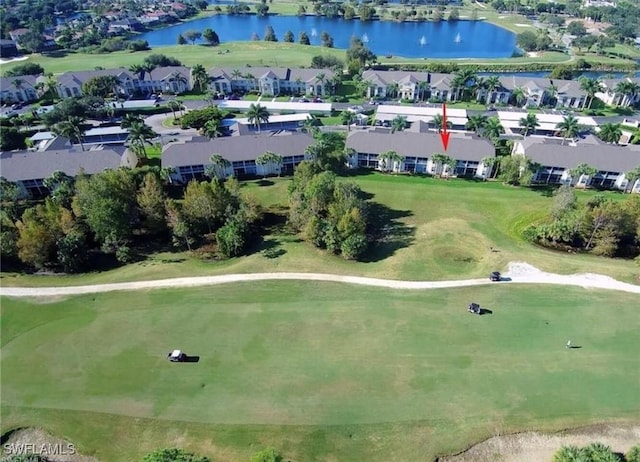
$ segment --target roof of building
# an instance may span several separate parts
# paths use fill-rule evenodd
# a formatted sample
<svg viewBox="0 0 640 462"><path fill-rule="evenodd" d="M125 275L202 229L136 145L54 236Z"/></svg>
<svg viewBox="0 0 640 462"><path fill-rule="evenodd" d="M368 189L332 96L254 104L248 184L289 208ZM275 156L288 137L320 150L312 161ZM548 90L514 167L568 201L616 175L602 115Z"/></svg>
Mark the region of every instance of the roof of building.
<svg viewBox="0 0 640 462"><path fill-rule="evenodd" d="M114 75L123 80L138 80L138 75L125 68L114 68L110 69L105 69L85 71L72 71L61 74L58 78L58 82L61 86L72 84L80 85L90 79L95 77L109 75ZM158 67L149 72L145 73L144 80L164 80L178 73L185 77L190 76L190 68L182 66L168 66L164 67Z"/></svg>
<svg viewBox="0 0 640 462"><path fill-rule="evenodd" d="M536 117L539 123L538 130L552 131L557 129L557 125L563 121L566 116L565 114L535 113ZM528 115L528 113L523 111L496 111L501 124L505 128L520 128L520 120ZM576 116L579 125L587 127L597 127L598 125L596 121L591 117L585 116Z"/></svg>
<svg viewBox="0 0 640 462"><path fill-rule="evenodd" d="M100 127L92 128L84 132L83 137L113 135L128 134L129 130L125 128L121 128L120 126L112 126L110 127Z"/></svg>
<svg viewBox="0 0 640 462"><path fill-rule="evenodd" d="M277 112L281 111L310 112L330 112L332 108L332 103L307 103L285 102L280 102L262 101L258 102L254 101L234 100L225 100L218 103L218 107L227 109L248 110L252 104L256 104L264 107L268 110Z"/></svg>
<svg viewBox="0 0 640 462"><path fill-rule="evenodd" d="M561 167L569 169L576 167L580 164L585 163L602 171L607 171L624 173L640 166L640 146L622 146L602 143L597 141L592 135L583 141L579 141L574 145L562 144L562 140L530 137L518 142L524 147L525 156L533 161L545 166Z"/></svg>
<svg viewBox="0 0 640 462"><path fill-rule="evenodd" d="M303 121L312 117L309 113L295 113L297 114L275 115L270 115L268 124L275 123L279 123L294 122ZM238 118L234 119L222 119L224 120L228 120L235 123L244 124L250 124L248 118Z"/></svg>
<svg viewBox="0 0 640 462"><path fill-rule="evenodd" d="M393 71L367 70L362 73L362 80L378 84L387 85L392 83L405 84L413 84L417 85L421 82L427 82L430 87L442 90L446 90L450 89L450 82L453 74L448 74L424 72L402 71Z"/></svg>
<svg viewBox="0 0 640 462"><path fill-rule="evenodd" d="M306 148L314 143L314 139L306 133L293 133L289 132L275 135L258 134L216 138L209 141L199 142L176 142L166 145L162 154L162 167L175 167L195 165L206 165L210 163L210 158L213 153L218 153L231 162L253 160L267 151L274 152L284 157L304 154Z"/></svg>
<svg viewBox="0 0 640 462"><path fill-rule="evenodd" d="M275 78L294 82L298 80L308 83L317 83L317 76L323 74L327 80L334 76L334 71L326 69L281 68L262 67L213 67L208 72L213 79L218 79L223 78L230 81L235 80L245 80L247 75L251 75L254 79L269 78ZM233 77L237 72L241 73L239 77Z"/></svg>
<svg viewBox="0 0 640 462"><path fill-rule="evenodd" d="M429 157L433 154L443 152L440 136L436 133L419 133L403 131L394 133L375 131L359 131L351 133L347 138L346 146L362 153L378 154L385 151L393 150L404 156ZM479 161L486 156L495 156L495 148L488 140L470 135L464 135L456 133L451 133L447 154L459 160L466 160Z"/></svg>
<svg viewBox="0 0 640 462"><path fill-rule="evenodd" d="M3 93L4 91L13 92L18 91L15 83L16 81L20 81L22 86L23 90L27 88L33 88L37 82L38 76L32 75L20 75L22 76L2 77L0 79L0 89Z"/></svg>
<svg viewBox="0 0 640 462"><path fill-rule="evenodd" d="M36 151L16 151L0 153L0 164L3 177L10 181L21 181L33 179L41 179L49 177L54 171L61 171L74 177L82 171L88 174L93 174L108 169L114 169L120 167L125 148L113 148L97 150L83 151L73 148L71 149L47 151L40 152Z"/></svg>

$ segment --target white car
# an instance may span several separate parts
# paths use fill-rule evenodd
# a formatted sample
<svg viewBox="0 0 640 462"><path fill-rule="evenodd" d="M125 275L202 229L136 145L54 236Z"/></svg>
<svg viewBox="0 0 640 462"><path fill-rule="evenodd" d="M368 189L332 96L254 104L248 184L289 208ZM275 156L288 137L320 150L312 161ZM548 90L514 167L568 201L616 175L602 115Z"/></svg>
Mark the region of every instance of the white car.
<svg viewBox="0 0 640 462"><path fill-rule="evenodd" d="M184 362L188 356L180 350L174 350L168 354L168 360L172 362Z"/></svg>

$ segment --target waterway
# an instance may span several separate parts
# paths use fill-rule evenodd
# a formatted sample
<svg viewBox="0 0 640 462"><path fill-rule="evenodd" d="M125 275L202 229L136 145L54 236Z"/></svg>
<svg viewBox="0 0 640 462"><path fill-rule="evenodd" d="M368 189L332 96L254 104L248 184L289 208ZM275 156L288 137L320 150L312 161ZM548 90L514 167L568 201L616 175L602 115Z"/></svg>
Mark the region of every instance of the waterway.
<svg viewBox="0 0 640 462"><path fill-rule="evenodd" d="M433 58L500 58L511 57L516 49L515 34L505 29L484 21L470 21L412 22L374 21L366 22L314 16L295 16L217 15L178 24L165 28L144 33L138 37L148 41L151 47L175 45L179 34L183 34L189 30L202 31L207 28L214 29L222 42L241 41L251 40L254 33L263 38L267 26L271 26L280 41L289 29L297 39L301 32L306 32L310 39L312 45L321 45L320 35L326 31L334 40L334 47L347 50L351 36L359 37L369 49L380 57Z"/></svg>

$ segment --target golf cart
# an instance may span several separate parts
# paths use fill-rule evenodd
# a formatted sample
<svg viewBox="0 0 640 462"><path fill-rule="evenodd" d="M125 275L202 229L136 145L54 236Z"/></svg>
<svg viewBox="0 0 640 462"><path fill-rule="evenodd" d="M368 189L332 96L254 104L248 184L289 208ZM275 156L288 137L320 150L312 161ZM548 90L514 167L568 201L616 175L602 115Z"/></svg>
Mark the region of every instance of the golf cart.
<svg viewBox="0 0 640 462"><path fill-rule="evenodd" d="M490 274L490 281L497 282L499 282L501 279L501 273L496 271Z"/></svg>
<svg viewBox="0 0 640 462"><path fill-rule="evenodd" d="M170 362L184 362L188 356L180 350L173 350L173 351L169 353L167 357Z"/></svg>
<svg viewBox="0 0 640 462"><path fill-rule="evenodd" d="M481 315L481 309L479 304L475 303L469 303L467 311L470 313Z"/></svg>

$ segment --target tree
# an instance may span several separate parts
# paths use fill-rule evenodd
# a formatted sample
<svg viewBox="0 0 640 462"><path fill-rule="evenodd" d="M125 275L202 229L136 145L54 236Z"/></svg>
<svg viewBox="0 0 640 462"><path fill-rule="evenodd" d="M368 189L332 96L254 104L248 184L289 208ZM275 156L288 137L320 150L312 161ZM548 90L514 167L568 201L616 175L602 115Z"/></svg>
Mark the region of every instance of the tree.
<svg viewBox="0 0 640 462"><path fill-rule="evenodd" d="M278 154L268 151L256 157L256 164L264 167L268 166L272 167L276 169L280 176L281 167L283 162L283 158ZM266 177L266 169L263 168L263 177Z"/></svg>
<svg viewBox="0 0 640 462"><path fill-rule="evenodd" d="M333 39L326 31L323 31L320 36L322 46L330 48L333 48L334 44L334 40Z"/></svg>
<svg viewBox="0 0 640 462"><path fill-rule="evenodd" d="M249 108L247 112L247 116L249 123L253 125L260 133L261 123L268 123L269 119L269 112L266 107L262 106L258 103L257 105L252 103Z"/></svg>
<svg viewBox="0 0 640 462"><path fill-rule="evenodd" d="M151 54L144 59L144 64L152 65L156 67L161 67L182 66L182 62L173 57L169 57L163 54Z"/></svg>
<svg viewBox="0 0 640 462"><path fill-rule="evenodd" d="M198 457L191 453L188 453L181 449L173 448L168 449L161 449L148 454L140 462L210 462L209 457Z"/></svg>
<svg viewBox="0 0 640 462"><path fill-rule="evenodd" d="M481 163L485 166L490 169L490 170L489 174L490 178L495 178L497 176L499 164L499 158L494 156L488 156L481 159Z"/></svg>
<svg viewBox="0 0 640 462"><path fill-rule="evenodd" d="M576 446L571 445L562 447L553 455L553 462L586 462L584 451Z"/></svg>
<svg viewBox="0 0 640 462"><path fill-rule="evenodd" d="M16 243L20 260L25 263L37 269L41 269L55 261L57 240L64 235L60 221L63 210L60 206L47 199L45 203L26 209L21 218L16 224L18 232L18 238Z"/></svg>
<svg viewBox="0 0 640 462"><path fill-rule="evenodd" d="M348 131L350 131L350 127L356 120L356 115L353 111L346 110L341 112L341 122L342 124L347 126Z"/></svg>
<svg viewBox="0 0 640 462"><path fill-rule="evenodd" d="M221 155L215 153L210 156L210 166L207 166L206 172L207 176L221 180L226 177L226 172L232 163Z"/></svg>
<svg viewBox="0 0 640 462"><path fill-rule="evenodd" d="M134 64L129 67L129 71L135 73L140 81L143 81L147 71L145 65L141 64Z"/></svg>
<svg viewBox="0 0 640 462"><path fill-rule="evenodd" d="M581 163L576 167L570 170L569 172L572 178L576 178L578 180L583 176L587 176L589 179L598 173L598 169L595 168L585 163Z"/></svg>
<svg viewBox="0 0 640 462"><path fill-rule="evenodd" d="M407 120L406 116L398 115L391 120L391 130L393 134L397 131L403 131L407 126Z"/></svg>
<svg viewBox="0 0 640 462"><path fill-rule="evenodd" d="M143 182L136 196L137 202L143 217L143 222L146 229L153 234L157 234L166 230L167 223L165 219L166 213L166 196L157 175L151 172L145 175Z"/></svg>
<svg viewBox="0 0 640 462"><path fill-rule="evenodd" d="M375 62L377 58L375 54L365 46L361 39L357 37L352 37L350 41L349 47L347 51L347 60L350 62L356 62L358 68L361 69L369 62Z"/></svg>
<svg viewBox="0 0 640 462"><path fill-rule="evenodd" d="M531 31L525 31L517 35L516 40L518 46L523 50L528 52L538 50L538 37L536 33Z"/></svg>
<svg viewBox="0 0 640 462"><path fill-rule="evenodd" d="M143 122L134 122L129 129L128 140L138 157L142 158L146 158L147 154L145 145L146 143L151 144L151 140L157 137L159 135L154 132L152 128Z"/></svg>
<svg viewBox="0 0 640 462"><path fill-rule="evenodd" d="M200 64L197 64L193 66L191 71L194 83L194 84L198 86L200 90L200 93L205 93L209 83L209 76L204 66Z"/></svg>
<svg viewBox="0 0 640 462"><path fill-rule="evenodd" d="M84 131L83 128L84 118L77 116L69 116L67 119L58 123L54 127L54 132L62 136L69 138L73 142L74 140L79 143L82 151L84 151L84 146L82 142L83 135Z"/></svg>
<svg viewBox="0 0 640 462"><path fill-rule="evenodd" d="M405 159L404 156L400 155L396 151L390 150L392 151L385 151L379 154L377 158L378 164L383 172L391 171L395 171Z"/></svg>
<svg viewBox="0 0 640 462"><path fill-rule="evenodd" d="M637 446L632 447L626 455L626 462L640 462L640 445L635 445Z"/></svg>
<svg viewBox="0 0 640 462"><path fill-rule="evenodd" d="M248 227L246 223L240 219L233 218L216 231L216 237L217 249L220 255L225 258L230 258L240 255L247 243Z"/></svg>
<svg viewBox="0 0 640 462"><path fill-rule="evenodd" d="M580 79L580 88L587 93L589 102L587 108L590 109L594 98L596 93L603 91L603 86L601 81L597 79L592 79L584 77ZM585 99L586 104L587 99Z"/></svg>
<svg viewBox="0 0 640 462"><path fill-rule="evenodd" d="M278 40L275 33L273 28L271 25L267 25L265 28L264 38L263 39L264 41L277 42Z"/></svg>
<svg viewBox="0 0 640 462"><path fill-rule="evenodd" d="M454 22L459 20L460 18L460 13L458 8L456 7L455 7L451 9L451 10L448 17L448 21Z"/></svg>
<svg viewBox="0 0 640 462"><path fill-rule="evenodd" d="M38 75L45 74L45 70L40 64L29 62L25 63L16 65L10 69L4 72L4 77L16 77L26 75Z"/></svg>
<svg viewBox="0 0 640 462"><path fill-rule="evenodd" d="M607 123L601 126L599 131L597 132L597 136L603 141L607 143L617 144L622 136L621 124Z"/></svg>
<svg viewBox="0 0 640 462"><path fill-rule="evenodd" d="M167 212L167 224L172 232L172 241L174 246L180 247L184 244L190 252L192 246L195 242L195 231L185 218L179 203L170 199L166 204Z"/></svg>
<svg viewBox="0 0 640 462"><path fill-rule="evenodd" d="M254 454L251 458L251 462L281 462L282 458L278 451L272 447L268 447Z"/></svg>
<svg viewBox="0 0 640 462"><path fill-rule="evenodd" d="M440 132L443 130L444 126L444 120L441 114L437 114L433 116L432 122L437 131ZM447 120L447 129L451 129L453 125L450 120Z"/></svg>
<svg viewBox="0 0 640 462"><path fill-rule="evenodd" d="M625 176L628 181L628 185L630 186L626 187L630 190L632 189L635 182L639 179L640 179L640 166L636 167L636 168L625 173ZM631 188L628 187L631 186Z"/></svg>
<svg viewBox="0 0 640 462"><path fill-rule="evenodd" d="M499 163L500 173L499 177L504 183L516 186L520 185L525 186L529 185L538 166L519 154L507 156L501 157Z"/></svg>
<svg viewBox="0 0 640 462"><path fill-rule="evenodd" d="M118 88L120 84L120 81L116 75L103 75L99 76L93 77L86 81L82 86L82 90L85 95L94 96L105 98L111 95L118 95Z"/></svg>
<svg viewBox="0 0 640 462"><path fill-rule="evenodd" d="M303 45L310 45L310 41L309 37L306 32L302 31L304 32L300 32L299 37L299 43Z"/></svg>
<svg viewBox="0 0 640 462"><path fill-rule="evenodd" d="M215 46L219 45L220 41L218 34L213 30L211 28L207 28L203 31L202 36L206 42L207 41L210 45Z"/></svg>
<svg viewBox="0 0 640 462"><path fill-rule="evenodd" d="M499 117L491 117L487 119L485 126L483 134L490 139L491 139L495 146L501 134L504 133L504 129L500 122Z"/></svg>
<svg viewBox="0 0 640 462"><path fill-rule="evenodd" d="M186 40L191 42L193 46L194 45L196 41L200 39L202 37L202 33L200 31L190 30L186 30L183 35Z"/></svg>
<svg viewBox="0 0 640 462"><path fill-rule="evenodd" d="M566 184L559 187L554 193L554 199L550 210L553 218L557 220L565 217L567 213L574 211L577 207L577 198L574 189L569 185Z"/></svg>
<svg viewBox="0 0 640 462"><path fill-rule="evenodd" d="M44 50L45 46L45 39L42 31L30 30L23 34L18 38L18 42L21 47L28 51L32 53L38 53Z"/></svg>
<svg viewBox="0 0 640 462"><path fill-rule="evenodd" d="M61 171L56 171L52 173L50 177L44 179L43 184L49 191L49 196L53 202L66 208L70 208L75 191L75 179Z"/></svg>
<svg viewBox="0 0 640 462"><path fill-rule="evenodd" d="M73 202L73 209L75 214L86 222L93 233L97 242L101 244L104 251L109 252L116 252L121 247L126 245L132 234L131 220L132 221L136 195L136 186L131 174L127 170L120 169L116 170L108 170L94 175L89 178L83 176L76 178L76 195Z"/></svg>
<svg viewBox="0 0 640 462"><path fill-rule="evenodd" d="M573 21L567 25L567 33L571 35L578 36L586 35L587 31L584 25L581 21L577 20L576 20L574 21Z"/></svg>
<svg viewBox="0 0 640 462"><path fill-rule="evenodd" d="M268 16L269 6L264 3L260 3L255 6L255 9L258 16Z"/></svg>
<svg viewBox="0 0 640 462"><path fill-rule="evenodd" d="M613 91L618 95L620 95L617 100L617 106L626 106L630 101L633 98L640 92L640 85L633 81L625 79L617 83Z"/></svg>
<svg viewBox="0 0 640 462"><path fill-rule="evenodd" d="M526 100L527 96L526 91L524 88L520 87L516 87L513 91L511 95L511 100L514 101L517 106L522 106Z"/></svg>
<svg viewBox="0 0 640 462"><path fill-rule="evenodd" d="M539 124L537 117L534 113L528 113L526 117L521 118L519 122L520 128L524 129L524 138L530 133L534 133Z"/></svg>
<svg viewBox="0 0 640 462"><path fill-rule="evenodd" d="M13 127L2 127L0 134L0 151L10 151L18 149L22 149L26 148L25 139L25 135L20 132L17 128Z"/></svg>
<svg viewBox="0 0 640 462"><path fill-rule="evenodd" d="M465 126L466 129L473 131L478 136L482 130L485 126L487 122L487 117L482 114L476 114L469 117L468 121Z"/></svg>
<svg viewBox="0 0 640 462"><path fill-rule="evenodd" d="M569 138L573 138L577 137L580 131L580 127L577 119L574 115L570 114L563 118L563 121L557 124L556 129L559 130L563 138L562 145Z"/></svg>
<svg viewBox="0 0 640 462"><path fill-rule="evenodd" d="M283 41L287 43L293 43L294 41L294 35L292 31L288 30L289 31L286 31L283 37Z"/></svg>
<svg viewBox="0 0 640 462"><path fill-rule="evenodd" d="M204 136L206 136L210 139L212 139L223 136L224 132L223 130L224 128L222 124L222 119L212 119L206 122L202 128L202 132Z"/></svg>
<svg viewBox="0 0 640 462"><path fill-rule="evenodd" d="M187 40L185 38L182 34L178 34L177 40L177 44L180 45L185 45L187 44Z"/></svg>
<svg viewBox="0 0 640 462"><path fill-rule="evenodd" d="M449 167L449 173L451 174L455 168L457 161L451 157L445 154L441 153L435 153L431 156L431 160L435 167L435 172L436 176L441 177L445 171L445 167Z"/></svg>

